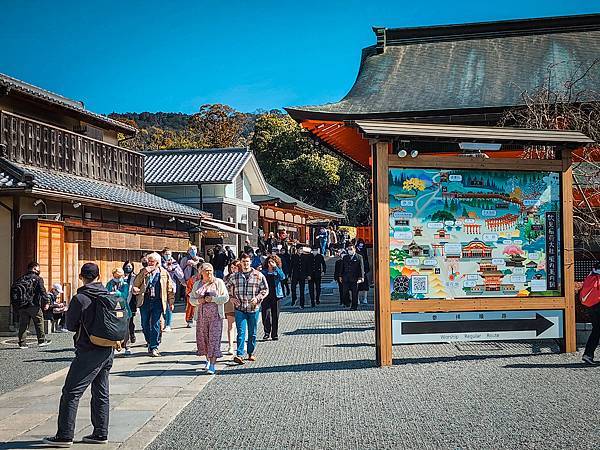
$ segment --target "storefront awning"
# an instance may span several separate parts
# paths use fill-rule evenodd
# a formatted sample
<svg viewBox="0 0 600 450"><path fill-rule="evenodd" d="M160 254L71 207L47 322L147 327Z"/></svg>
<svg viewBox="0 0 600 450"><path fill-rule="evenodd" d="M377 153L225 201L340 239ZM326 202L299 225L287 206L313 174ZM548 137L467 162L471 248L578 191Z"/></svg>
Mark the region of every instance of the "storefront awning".
<svg viewBox="0 0 600 450"><path fill-rule="evenodd" d="M243 235L247 236L251 236L251 233L247 232L248 231L241 230L235 227L213 219L206 219L202 218L201 221L201 228L211 229L231 233Z"/></svg>

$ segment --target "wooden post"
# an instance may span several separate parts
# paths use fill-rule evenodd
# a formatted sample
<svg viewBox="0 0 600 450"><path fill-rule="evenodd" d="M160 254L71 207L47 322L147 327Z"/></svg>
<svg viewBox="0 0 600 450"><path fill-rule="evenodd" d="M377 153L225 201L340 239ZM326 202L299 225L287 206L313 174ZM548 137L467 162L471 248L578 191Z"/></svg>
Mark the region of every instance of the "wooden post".
<svg viewBox="0 0 600 450"><path fill-rule="evenodd" d="M562 193L562 212L564 276L563 285L565 301L565 352L576 352L576 329L575 306L574 277L574 248L573 225L573 193L572 170L572 157L570 149L562 149L563 170L561 175Z"/></svg>
<svg viewBox="0 0 600 450"><path fill-rule="evenodd" d="M382 366L392 365L391 295L390 290L390 274L389 251L390 246L389 231L389 200L388 183L389 179L388 158L388 142L375 142L372 146L372 164L373 202L374 255L375 277L374 275L375 293L376 352L377 365Z"/></svg>

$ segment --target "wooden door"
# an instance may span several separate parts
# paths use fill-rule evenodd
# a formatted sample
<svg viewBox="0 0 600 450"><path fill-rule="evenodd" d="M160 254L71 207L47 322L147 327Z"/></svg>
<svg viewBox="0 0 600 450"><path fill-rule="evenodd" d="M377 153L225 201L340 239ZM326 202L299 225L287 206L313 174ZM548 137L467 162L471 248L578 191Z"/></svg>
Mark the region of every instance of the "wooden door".
<svg viewBox="0 0 600 450"><path fill-rule="evenodd" d="M54 283L64 284L64 230L63 225L40 222L38 224L38 235L37 260L40 265L40 274L44 280L48 290Z"/></svg>

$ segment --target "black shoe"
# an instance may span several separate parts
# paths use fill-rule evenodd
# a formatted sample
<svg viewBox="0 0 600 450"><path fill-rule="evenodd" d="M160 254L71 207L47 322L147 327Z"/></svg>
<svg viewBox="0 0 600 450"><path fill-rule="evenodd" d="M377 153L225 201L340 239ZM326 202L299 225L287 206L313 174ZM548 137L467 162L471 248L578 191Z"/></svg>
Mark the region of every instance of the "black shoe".
<svg viewBox="0 0 600 450"><path fill-rule="evenodd" d="M587 355L583 355L582 360L585 364L595 366L600 364L592 359L594 358L592 357Z"/></svg>
<svg viewBox="0 0 600 450"><path fill-rule="evenodd" d="M296 302L294 301L292 301L291 304L291 306L294 306Z"/></svg>
<svg viewBox="0 0 600 450"><path fill-rule="evenodd" d="M278 340L278 336L272 336L272 338L270 338L274 341L277 341Z"/></svg>
<svg viewBox="0 0 600 450"><path fill-rule="evenodd" d="M265 334L263 337L263 340L267 340L271 337L270 336L269 334Z"/></svg>
<svg viewBox="0 0 600 450"><path fill-rule="evenodd" d="M73 443L73 440L65 439L54 436L52 437L46 437L42 439L43 443L49 446L56 447L71 447Z"/></svg>
<svg viewBox="0 0 600 450"><path fill-rule="evenodd" d="M316 303L318 306L320 304L320 300L317 300Z"/></svg>
<svg viewBox="0 0 600 450"><path fill-rule="evenodd" d="M108 444L108 439L109 438L105 437L96 436L92 434L93 435L89 435L82 438L82 442L92 444Z"/></svg>
<svg viewBox="0 0 600 450"><path fill-rule="evenodd" d="M38 347L44 347L50 345L52 341L48 339L44 340L46 341L38 342Z"/></svg>
<svg viewBox="0 0 600 450"><path fill-rule="evenodd" d="M311 303L311 307L315 308L314 307L316 306L315 303Z"/></svg>
<svg viewBox="0 0 600 450"><path fill-rule="evenodd" d="M134 335L130 335L130 341L132 344L136 343L136 337Z"/></svg>
<svg viewBox="0 0 600 450"><path fill-rule="evenodd" d="M19 349L27 349L29 348L27 344L24 341L23 343L19 343Z"/></svg>
<svg viewBox="0 0 600 450"><path fill-rule="evenodd" d="M353 310L357 310L359 308L356 306L357 307L353 306L349 309Z"/></svg>

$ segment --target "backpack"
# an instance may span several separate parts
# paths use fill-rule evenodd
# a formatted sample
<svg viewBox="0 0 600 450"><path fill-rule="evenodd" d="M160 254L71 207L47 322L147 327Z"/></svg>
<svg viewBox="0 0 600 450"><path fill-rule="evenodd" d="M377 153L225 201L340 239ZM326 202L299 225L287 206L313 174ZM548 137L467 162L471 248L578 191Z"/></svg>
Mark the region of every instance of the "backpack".
<svg viewBox="0 0 600 450"><path fill-rule="evenodd" d="M35 276L25 275L14 282L11 287L10 294L11 304L17 309L26 307L34 304L34 300L36 295L37 279Z"/></svg>
<svg viewBox="0 0 600 450"><path fill-rule="evenodd" d="M582 287L579 294L582 305L590 308L594 306L600 302L600 275L590 274L585 279Z"/></svg>
<svg viewBox="0 0 600 450"><path fill-rule="evenodd" d="M122 346L122 342L125 338L128 328L129 317L126 310L123 306L120 298L111 293L107 293L96 296L94 300L94 316L92 324L89 330L86 330L92 344L102 347L111 347L121 351Z"/></svg>

